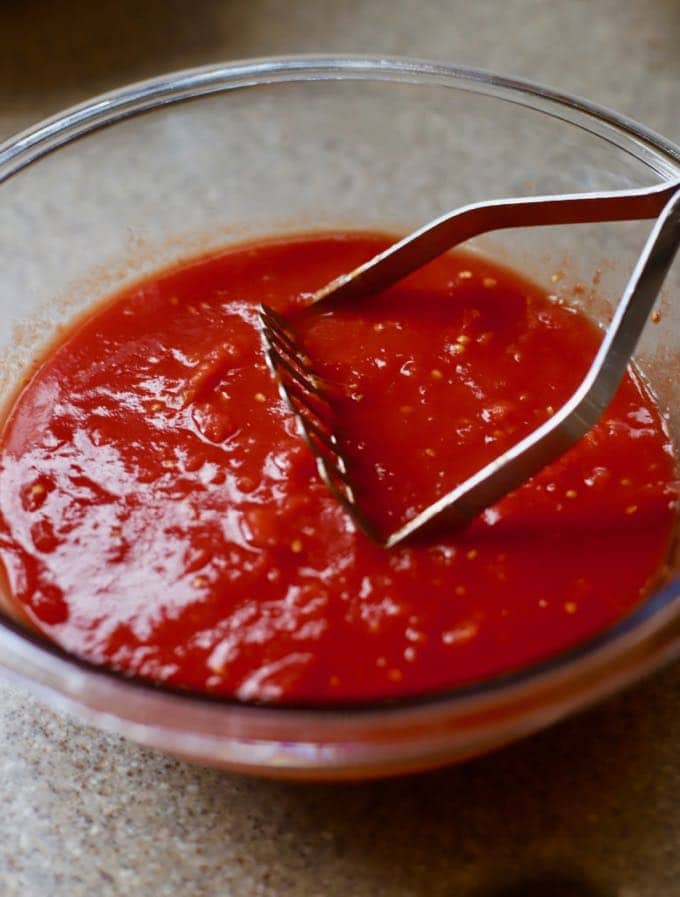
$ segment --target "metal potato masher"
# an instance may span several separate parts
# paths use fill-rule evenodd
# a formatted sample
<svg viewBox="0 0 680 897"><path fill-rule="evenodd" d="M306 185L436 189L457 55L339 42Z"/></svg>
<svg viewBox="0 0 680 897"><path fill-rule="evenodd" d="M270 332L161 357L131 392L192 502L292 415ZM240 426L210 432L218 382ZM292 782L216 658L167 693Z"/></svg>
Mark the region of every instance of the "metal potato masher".
<svg viewBox="0 0 680 897"><path fill-rule="evenodd" d="M315 293L301 314L317 313L340 303L360 301L362 296L380 292L453 247L473 237L494 230L519 227L656 219L595 357L583 381L569 400L538 428L390 534L379 533L357 503L357 493L329 421L333 417L321 411L331 407L324 380L315 373L310 358L297 339L294 324L264 304L259 310L260 329L268 365L315 458L321 477L365 533L389 549L414 535L443 525L460 525L502 498L570 448L596 424L616 392L680 244L680 182L676 181L648 188L623 191L506 199L467 205L430 222L350 272L333 280Z"/></svg>

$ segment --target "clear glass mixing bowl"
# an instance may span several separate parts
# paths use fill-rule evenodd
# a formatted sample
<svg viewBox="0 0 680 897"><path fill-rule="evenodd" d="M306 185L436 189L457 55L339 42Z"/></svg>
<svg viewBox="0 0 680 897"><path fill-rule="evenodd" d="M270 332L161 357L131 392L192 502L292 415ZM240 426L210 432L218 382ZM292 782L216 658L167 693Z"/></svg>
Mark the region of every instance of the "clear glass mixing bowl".
<svg viewBox="0 0 680 897"><path fill-rule="evenodd" d="M262 233L340 227L405 231L465 202L500 196L626 188L680 177L680 149L636 124L586 102L533 85L483 72L415 61L349 57L301 57L227 64L177 73L112 92L47 121L0 145L0 402L6 402L32 358L62 325L108 292L172 260ZM52 706L101 727L191 760L247 772L294 778L359 778L425 768L484 752L545 725L621 687L680 652L680 583L676 556L670 583L617 625L586 644L543 663L435 697L339 710L260 707L170 692L82 663L25 629L8 612L0 618L0 665ZM544 229L497 234L476 243L585 305L596 320L605 321L626 280L650 224L622 224ZM677 265L661 303L662 322L648 326L638 356L680 443L680 303L669 300L680 286Z"/></svg>

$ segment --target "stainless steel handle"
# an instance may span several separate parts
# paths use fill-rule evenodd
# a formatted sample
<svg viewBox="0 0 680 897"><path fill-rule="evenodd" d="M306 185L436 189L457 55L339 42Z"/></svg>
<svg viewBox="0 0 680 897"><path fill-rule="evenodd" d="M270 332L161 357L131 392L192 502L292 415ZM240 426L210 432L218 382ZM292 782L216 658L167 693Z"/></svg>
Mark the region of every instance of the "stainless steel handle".
<svg viewBox="0 0 680 897"><path fill-rule="evenodd" d="M674 193L680 188L680 181L635 190L566 195L503 199L464 206L425 225L354 270L335 279L314 294L310 308L325 300L333 303L363 296L385 289L453 247L481 234L495 230L521 227L621 221L656 218Z"/></svg>
<svg viewBox="0 0 680 897"><path fill-rule="evenodd" d="M642 251L598 351L586 376L570 400L539 428L446 495L430 506L389 537L386 547L393 547L415 533L446 523L463 522L512 491L568 449L596 423L614 395L625 373L629 361L680 244L680 189L676 183L669 197L669 190L655 194L655 199L664 196L662 210Z"/></svg>

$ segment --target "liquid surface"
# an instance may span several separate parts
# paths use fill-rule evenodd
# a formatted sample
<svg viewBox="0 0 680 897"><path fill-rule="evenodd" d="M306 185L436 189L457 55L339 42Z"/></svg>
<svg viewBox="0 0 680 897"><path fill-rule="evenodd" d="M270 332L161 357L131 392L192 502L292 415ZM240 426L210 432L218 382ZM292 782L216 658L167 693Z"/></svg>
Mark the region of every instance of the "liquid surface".
<svg viewBox="0 0 680 897"><path fill-rule="evenodd" d="M10 596L30 622L70 652L128 673L182 687L258 701L329 701L379 698L441 689L513 669L575 644L614 622L640 601L654 584L669 549L677 495L672 450L658 410L639 382L629 375L600 424L564 457L460 531L386 552L362 536L316 475L315 465L265 367L254 306L262 300L287 313L306 294L385 247L386 238L344 234L265 243L211 257L148 279L96 311L51 352L18 398L4 426L0 448L0 555ZM321 371L339 384L338 421L371 514L392 529L536 427L570 396L590 363L601 336L583 316L510 272L468 254L448 255L386 293L332 315L306 321L303 336Z"/></svg>

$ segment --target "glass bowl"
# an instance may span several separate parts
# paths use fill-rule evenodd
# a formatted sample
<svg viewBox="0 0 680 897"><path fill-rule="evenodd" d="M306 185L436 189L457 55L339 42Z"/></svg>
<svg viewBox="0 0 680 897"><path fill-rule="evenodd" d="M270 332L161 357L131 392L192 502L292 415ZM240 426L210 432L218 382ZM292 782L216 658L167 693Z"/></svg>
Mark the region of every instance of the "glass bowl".
<svg viewBox="0 0 680 897"><path fill-rule="evenodd" d="M64 324L107 293L175 259L266 233L345 227L403 232L463 203L492 197L644 186L680 176L680 149L636 124L590 103L531 84L479 71L410 60L348 57L299 57L224 64L169 75L109 93L40 124L0 145L0 402L6 403L32 358ZM541 663L437 696L336 709L249 706L154 687L81 662L24 628L7 605L0 621L0 663L4 670L56 709L108 730L196 762L257 774L302 779L339 779L388 775L461 760L530 733L626 685L680 652L680 583L676 556L666 585L615 626L578 647ZM597 321L606 321L633 265L649 223L550 228L493 235L476 241L481 248L580 301ZM680 444L680 306L669 298L680 287L677 265L661 303L662 323L647 328L637 356Z"/></svg>

